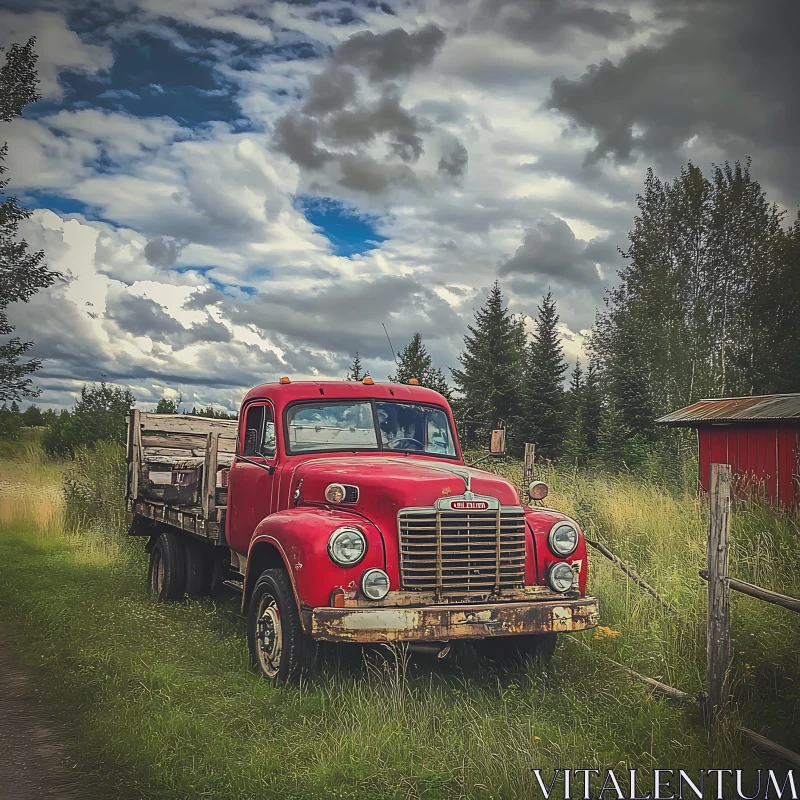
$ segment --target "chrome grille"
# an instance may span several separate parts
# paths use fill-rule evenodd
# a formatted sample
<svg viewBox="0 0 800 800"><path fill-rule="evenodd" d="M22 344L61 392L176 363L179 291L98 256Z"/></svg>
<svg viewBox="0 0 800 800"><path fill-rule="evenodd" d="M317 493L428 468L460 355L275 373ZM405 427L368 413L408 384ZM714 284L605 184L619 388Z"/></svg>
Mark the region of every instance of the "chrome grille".
<svg viewBox="0 0 800 800"><path fill-rule="evenodd" d="M432 508L401 510L399 516L401 587L407 590L435 591L439 596L458 596L483 597L497 594L504 589L524 587L525 557L525 529L524 512L521 507L507 507L494 511L438 511Z"/></svg>

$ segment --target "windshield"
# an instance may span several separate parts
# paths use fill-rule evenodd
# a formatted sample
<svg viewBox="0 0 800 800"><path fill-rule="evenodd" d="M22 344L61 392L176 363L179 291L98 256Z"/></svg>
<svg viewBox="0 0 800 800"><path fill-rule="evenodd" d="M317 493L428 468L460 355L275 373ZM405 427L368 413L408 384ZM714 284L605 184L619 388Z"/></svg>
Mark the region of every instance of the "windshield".
<svg viewBox="0 0 800 800"><path fill-rule="evenodd" d="M286 412L287 448L288 453L354 450L386 450L410 452L424 452L428 454L455 457L455 445L447 415L441 408L424 405L384 401L302 403L289 407Z"/></svg>

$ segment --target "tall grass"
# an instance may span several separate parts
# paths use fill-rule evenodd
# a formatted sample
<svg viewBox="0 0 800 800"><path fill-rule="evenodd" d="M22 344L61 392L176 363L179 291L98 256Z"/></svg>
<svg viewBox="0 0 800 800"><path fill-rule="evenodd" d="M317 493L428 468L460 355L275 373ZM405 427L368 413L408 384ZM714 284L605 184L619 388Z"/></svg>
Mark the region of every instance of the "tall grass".
<svg viewBox="0 0 800 800"><path fill-rule="evenodd" d="M159 606L144 593L146 559L140 544L123 537L124 520L109 483L116 457L110 453L71 464L65 524L55 523L56 505L46 525L10 502L0 523L0 606L29 642L28 662L44 676L50 699L71 721L84 767L99 772L110 797L255 797L490 798L539 797L530 768L696 768L733 764L740 768L771 765L733 735L710 744L697 715L654 697L610 662L619 661L690 692L700 691L704 669L704 585L697 575L704 554L705 508L691 494L632 478L552 472L550 504L576 516L587 530L632 564L679 610L671 616L602 558L591 555L591 591L602 598L602 629L563 638L550 669L524 664L508 671L490 668L467 650L455 662L443 663L375 648L362 668L328 667L314 682L274 689L248 670L243 622L231 597ZM800 634L789 612L763 607L748 598L733 598L737 713L745 723L791 746L800 672L796 655ZM733 568L765 585L798 595L797 526L772 510L748 507L735 515ZM516 478L518 464L500 467ZM774 561L790 558L786 572Z"/></svg>

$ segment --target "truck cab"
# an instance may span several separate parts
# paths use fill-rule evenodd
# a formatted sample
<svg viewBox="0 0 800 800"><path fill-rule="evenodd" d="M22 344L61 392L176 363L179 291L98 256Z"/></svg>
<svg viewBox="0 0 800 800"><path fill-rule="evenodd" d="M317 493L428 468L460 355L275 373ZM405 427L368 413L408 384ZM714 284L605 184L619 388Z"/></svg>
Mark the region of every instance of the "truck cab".
<svg viewBox="0 0 800 800"><path fill-rule="evenodd" d="M293 382L287 378L251 389L242 404L234 440L232 427L225 432L223 448L218 434L203 432L209 448L196 456L203 496L194 532L168 523L170 508L158 513L129 493L129 507L142 518L137 533L150 536L151 585L157 596L182 596L181 586L164 591L164 575L185 583L210 556L196 553L204 545L228 574L228 583L241 590L253 666L266 678L276 683L294 677L308 664L316 642L402 642L443 651L458 639L490 642L491 651L551 656L558 632L586 629L598 624L598 601L586 595L587 564L585 540L576 522L558 511L523 504L515 485L500 476L465 465L449 403L440 394L417 385L372 382ZM155 459L144 447L134 465L144 486ZM149 423L132 414L129 455ZM181 544L186 552L184 572L164 570L165 561L179 562Z"/></svg>

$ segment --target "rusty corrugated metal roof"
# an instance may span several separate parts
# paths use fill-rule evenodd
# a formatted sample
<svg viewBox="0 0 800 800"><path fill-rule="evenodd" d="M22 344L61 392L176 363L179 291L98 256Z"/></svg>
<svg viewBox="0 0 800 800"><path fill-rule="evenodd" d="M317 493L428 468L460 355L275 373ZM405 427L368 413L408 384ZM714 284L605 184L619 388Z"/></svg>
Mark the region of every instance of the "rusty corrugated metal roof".
<svg viewBox="0 0 800 800"><path fill-rule="evenodd" d="M772 395L731 398L704 399L684 408L666 415L656 420L656 424L677 425L690 425L700 422L730 422L748 420L797 420L800 425L800 394L778 394Z"/></svg>

